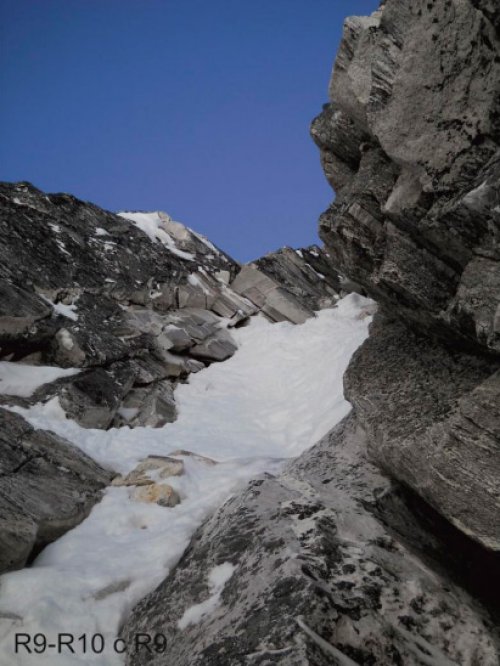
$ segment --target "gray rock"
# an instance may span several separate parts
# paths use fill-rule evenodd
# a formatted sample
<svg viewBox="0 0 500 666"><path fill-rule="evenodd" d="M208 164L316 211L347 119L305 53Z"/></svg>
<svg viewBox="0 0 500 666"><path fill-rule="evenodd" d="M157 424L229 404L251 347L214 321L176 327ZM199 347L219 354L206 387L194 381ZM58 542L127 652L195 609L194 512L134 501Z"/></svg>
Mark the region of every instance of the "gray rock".
<svg viewBox="0 0 500 666"><path fill-rule="evenodd" d="M245 265L231 284L233 291L248 299L273 321L291 321L298 324L302 323L315 314L312 310L303 306L301 302L292 294L279 287L278 283L266 275L253 264Z"/></svg>
<svg viewBox="0 0 500 666"><path fill-rule="evenodd" d="M265 256L253 262L261 272L270 278L283 290L290 293L308 310L319 310L333 305L338 298L341 288L341 280L337 272L332 266L329 256L325 250L315 245L297 250L286 247Z"/></svg>
<svg viewBox="0 0 500 666"><path fill-rule="evenodd" d="M46 545L77 525L87 516L91 508L101 498L101 491L110 481L112 474L106 471L68 442L50 432L35 429L18 415L0 408L0 441L2 453L0 460L0 572L22 567Z"/></svg>
<svg viewBox="0 0 500 666"><path fill-rule="evenodd" d="M418 0L409 3L387 0L371 18L347 18L330 86L330 103L313 123L312 134L320 148L327 177L337 190L335 202L320 220L320 233L338 270L363 286L372 297L422 330L483 349L500 351L497 311L500 306L500 255L498 206L500 202L500 129L498 110L500 87L500 42L497 4L484 0L430 3Z"/></svg>
<svg viewBox="0 0 500 666"><path fill-rule="evenodd" d="M174 395L174 386L168 379L144 387L134 388L128 392L118 409L113 424L115 428L125 425L132 427L142 426L159 427L175 421L177 416Z"/></svg>
<svg viewBox="0 0 500 666"><path fill-rule="evenodd" d="M266 477L252 482L244 492L231 498L198 530L177 566L163 583L136 606L121 633L128 639L138 632L161 633L167 638L167 651L160 655L130 650L127 663L132 666L172 663L178 666L232 666L252 664L320 665L341 664L398 664L421 666L423 655L430 658L426 663L496 666L499 653L500 637L487 611L455 583L425 551L446 551L446 537L430 536L399 498L400 490L365 459L365 435L350 417L314 448L292 463L279 478ZM188 608L207 601L211 594L207 581L213 567L231 563L235 569L210 611L192 623L180 622ZM398 503L397 513L390 509Z"/></svg>
<svg viewBox="0 0 500 666"><path fill-rule="evenodd" d="M391 475L414 489L460 529L489 548L500 551L500 496L499 492L500 466L500 361L450 350L438 342L415 335L400 322L388 320L377 314L369 338L355 354L344 377L346 398L353 404L358 421L367 433L370 456Z"/></svg>
<svg viewBox="0 0 500 666"><path fill-rule="evenodd" d="M319 147L327 178L337 190L336 200L320 220L320 232L335 267L379 302L383 313L373 327L371 337L356 354L345 378L346 393L368 438L370 455L387 473L411 487L458 528L492 550L500 550L500 536L498 480L500 476L499 354L500 350L500 62L499 7L487 0L436 2L386 0L372 17L347 19L330 86L330 102L312 125L312 135ZM408 326L393 322L395 315Z"/></svg>
<svg viewBox="0 0 500 666"><path fill-rule="evenodd" d="M111 424L124 398L129 392L133 386L135 375L132 368L126 363L117 363L107 368L96 368L75 376L58 390L60 404L68 416L84 427L107 429ZM51 389L46 387L46 391Z"/></svg>
<svg viewBox="0 0 500 666"><path fill-rule="evenodd" d="M232 356L235 352L237 347L233 339L228 331L224 329L220 329L200 343L191 348L190 352L192 356L213 361L222 361Z"/></svg>

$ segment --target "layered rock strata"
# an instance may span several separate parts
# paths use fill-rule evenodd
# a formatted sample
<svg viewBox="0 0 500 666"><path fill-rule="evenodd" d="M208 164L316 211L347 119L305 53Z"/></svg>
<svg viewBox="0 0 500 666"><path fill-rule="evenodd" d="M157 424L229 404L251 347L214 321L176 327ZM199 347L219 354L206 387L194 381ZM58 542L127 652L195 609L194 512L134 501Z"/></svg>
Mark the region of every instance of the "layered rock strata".
<svg viewBox="0 0 500 666"><path fill-rule="evenodd" d="M336 200L320 220L320 232L336 268L361 284L391 318L399 317L412 332L400 325L380 323L354 361L347 378L347 392L369 437L370 454L388 473L412 487L459 528L489 548L500 551L500 384L498 372L500 357L500 43L497 27L500 11L490 3L470 2L388 2L370 18L347 19L330 86L330 102L312 125L312 135L319 146L325 173L337 192Z"/></svg>

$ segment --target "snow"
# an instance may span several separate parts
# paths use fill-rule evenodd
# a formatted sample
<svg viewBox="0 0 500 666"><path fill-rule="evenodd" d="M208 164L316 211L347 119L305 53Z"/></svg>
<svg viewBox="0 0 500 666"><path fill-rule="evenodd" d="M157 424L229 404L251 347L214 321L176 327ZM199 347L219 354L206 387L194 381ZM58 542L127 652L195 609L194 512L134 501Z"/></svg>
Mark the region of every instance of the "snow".
<svg viewBox="0 0 500 666"><path fill-rule="evenodd" d="M78 321L78 314L74 311L76 311L77 307L74 302L70 305L66 305L62 303L55 303L47 297L41 295L42 299L52 306L53 309L56 314L60 314L74 321Z"/></svg>
<svg viewBox="0 0 500 666"><path fill-rule="evenodd" d="M208 579L211 594L206 600L187 609L177 624L181 630L192 624L197 624L208 614L214 611L220 605L222 592L226 584L232 576L236 568L232 563L226 562L213 568L210 573Z"/></svg>
<svg viewBox="0 0 500 666"><path fill-rule="evenodd" d="M96 227L95 231L95 235L98 236L102 236L109 235L109 233L104 229L100 227Z"/></svg>
<svg viewBox="0 0 500 666"><path fill-rule="evenodd" d="M36 366L4 361L0 361L0 394L3 394L22 397L30 397L39 387L62 377L66 377L74 375L78 373L80 369L54 367L50 366Z"/></svg>
<svg viewBox="0 0 500 666"><path fill-rule="evenodd" d="M152 242L160 241L174 254L185 260L191 261L195 258L192 254L178 249L172 236L162 228L163 220L158 212L145 213L133 212L119 212L119 216L131 222L139 229L149 237Z"/></svg>
<svg viewBox="0 0 500 666"><path fill-rule="evenodd" d="M195 274L193 273L188 276L188 283L193 286L200 288L203 292L204 293L209 295L212 293L199 277Z"/></svg>
<svg viewBox="0 0 500 666"><path fill-rule="evenodd" d="M70 440L101 464L125 474L148 455L167 455L182 448L220 461L213 466L193 456L184 456L185 475L167 479L183 500L173 509L133 501L127 487L110 487L84 522L44 549L30 568L3 575L0 607L0 663L12 663L13 632L42 633L54 641L58 632L102 634L110 647L130 609L165 578L187 546L192 535L207 516L251 478L264 472L277 473L286 460L311 446L349 412L350 406L343 397L342 375L353 352L366 337L369 319L361 314L369 301L353 293L338 303L338 307L322 311L299 327L286 322L272 325L259 315L246 327L232 331L239 348L233 357L222 363L216 363L189 378L189 383L179 385L175 393L179 414L177 421L158 429L149 428L98 430L84 429L65 417L56 397L45 405L12 409L24 415L34 427L48 428ZM86 664L115 666L124 660L109 647L101 654L36 654L36 666ZM217 606L230 566L211 572L209 598L188 610L178 608L182 623L196 621ZM20 666L34 663L29 655L18 655Z"/></svg>
<svg viewBox="0 0 500 666"><path fill-rule="evenodd" d="M70 252L68 252L64 243L64 242L58 239L57 238L56 243L61 251L65 254L69 256L71 256Z"/></svg>
<svg viewBox="0 0 500 666"><path fill-rule="evenodd" d="M306 266L313 272L315 273L317 277L318 277L322 280L325 280L325 278L324 274L321 273L313 268L310 264L306 262Z"/></svg>

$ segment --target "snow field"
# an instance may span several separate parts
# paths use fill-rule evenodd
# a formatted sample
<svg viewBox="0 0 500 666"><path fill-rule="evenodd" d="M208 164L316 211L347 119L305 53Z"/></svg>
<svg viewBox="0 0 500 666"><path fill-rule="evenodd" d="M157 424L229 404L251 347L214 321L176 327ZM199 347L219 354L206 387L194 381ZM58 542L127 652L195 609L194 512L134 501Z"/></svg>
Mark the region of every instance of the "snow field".
<svg viewBox="0 0 500 666"><path fill-rule="evenodd" d="M0 580L0 664L71 666L77 664L117 665L125 659L110 649L126 616L138 600L157 586L180 558L197 526L216 508L248 480L264 472L277 473L287 458L298 455L317 441L351 410L343 396L342 376L352 354L366 337L370 319L362 312L371 301L353 294L340 301L336 308L319 312L317 317L298 327L288 323L271 324L261 317L254 317L249 326L233 331L239 348L232 358L189 377L189 383L179 385L175 392L179 413L178 421L161 428L86 430L66 418L56 399L27 409L17 408L35 427L50 429L64 436L104 466L121 473L130 472L139 461L152 454L167 455L177 449L185 449L220 461L214 466L192 457L183 457L186 474L166 480L179 492L182 502L172 509L130 500L128 487L110 487L85 521L45 549L30 568L4 575ZM102 633L107 648L100 654L69 653L13 654L14 633L43 633L50 640L63 631L78 636ZM230 561L223 570L214 572L209 598L190 609L179 609L182 628L199 619L220 601L220 592L233 571Z"/></svg>

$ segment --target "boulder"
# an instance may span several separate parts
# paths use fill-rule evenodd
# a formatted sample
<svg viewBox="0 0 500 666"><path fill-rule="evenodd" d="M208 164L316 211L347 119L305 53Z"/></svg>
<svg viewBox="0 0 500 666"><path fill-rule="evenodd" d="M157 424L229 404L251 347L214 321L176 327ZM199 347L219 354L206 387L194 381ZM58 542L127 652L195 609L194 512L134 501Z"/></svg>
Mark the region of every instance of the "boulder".
<svg viewBox="0 0 500 666"><path fill-rule="evenodd" d="M245 265L231 284L232 290L249 300L273 321L291 321L298 324L302 323L315 314L312 310L303 306L299 300L291 293L282 288L255 265Z"/></svg>
<svg viewBox="0 0 500 666"><path fill-rule="evenodd" d="M171 476L179 476L184 474L184 465L183 461L173 457L167 456L157 456L151 455L139 463L131 472L124 476L120 475L114 478L112 482L113 486L149 485L155 482L149 475L152 472L161 479L169 478Z"/></svg>
<svg viewBox="0 0 500 666"><path fill-rule="evenodd" d="M237 349L235 342L228 331L224 329L220 329L201 342L190 349L190 354L196 358L200 358L211 361L221 361L225 360L233 355Z"/></svg>
<svg viewBox="0 0 500 666"><path fill-rule="evenodd" d="M179 504L181 500L176 490L168 484L154 482L150 484L137 485L131 493L131 498L136 501L147 503L154 503L167 508L172 508Z"/></svg>
<svg viewBox="0 0 500 666"><path fill-rule="evenodd" d="M102 489L109 483L112 475L67 441L50 432L35 429L19 415L0 408L0 440L2 452L0 460L0 572L23 567L46 545L77 525L86 517L95 503L99 501Z"/></svg>
<svg viewBox="0 0 500 666"><path fill-rule="evenodd" d="M130 427L145 426L158 428L175 421L177 416L174 394L174 385L168 380L163 380L156 383L143 387L134 388L129 391L118 408L113 423L114 427L120 427L125 425Z"/></svg>

